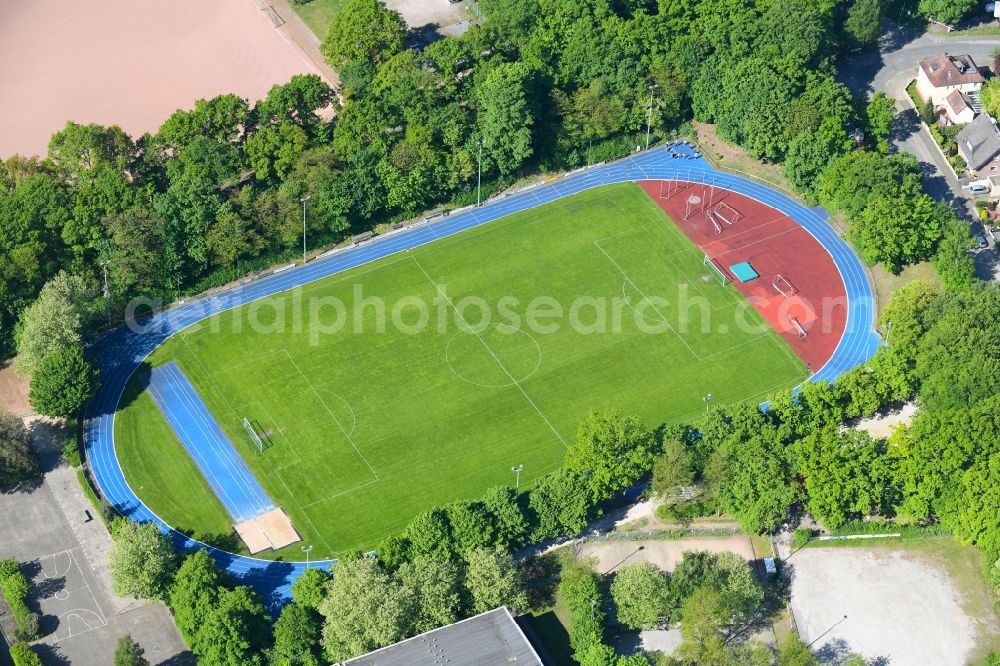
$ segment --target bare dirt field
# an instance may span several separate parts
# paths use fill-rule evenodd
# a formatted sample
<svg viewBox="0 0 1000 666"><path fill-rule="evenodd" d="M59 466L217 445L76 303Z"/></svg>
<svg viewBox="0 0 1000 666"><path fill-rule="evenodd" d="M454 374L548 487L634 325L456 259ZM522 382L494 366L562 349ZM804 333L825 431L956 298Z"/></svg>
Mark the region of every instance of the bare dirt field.
<svg viewBox="0 0 1000 666"><path fill-rule="evenodd" d="M872 438L888 438L898 426L911 424L916 412L916 406L915 402L908 402L897 410L876 416L860 420L855 427L868 433Z"/></svg>
<svg viewBox="0 0 1000 666"><path fill-rule="evenodd" d="M0 411L17 416L24 416L30 414L32 410L28 401L29 377L19 377L14 370L14 358L6 360L0 360Z"/></svg>
<svg viewBox="0 0 1000 666"><path fill-rule="evenodd" d="M134 136L156 129L177 108L190 108L196 99L232 92L251 100L261 99L273 84L282 83L297 73L322 73L311 55L297 46L287 27L278 30L254 0L141 0L100 0L88 3L70 3L60 0L0 0L3 16L0 25L0 87L4 102L0 107L0 156L46 154L49 137L69 120L84 123L117 124Z"/></svg>
<svg viewBox="0 0 1000 666"><path fill-rule="evenodd" d="M837 663L851 652L861 653L866 659L892 664L947 666L965 664L996 645L998 626L981 574L977 575L979 565L976 553L947 539L927 539L917 543L801 549L787 563L792 569L791 607L802 639L817 649L823 663Z"/></svg>
<svg viewBox="0 0 1000 666"><path fill-rule="evenodd" d="M664 571L672 571L686 551L731 552L737 553L749 561L756 558L749 538L743 535L728 537L695 537L683 539L666 539L627 541L591 541L578 546L578 554L583 557L594 557L597 561L597 570L603 574L614 568L644 561L651 562Z"/></svg>

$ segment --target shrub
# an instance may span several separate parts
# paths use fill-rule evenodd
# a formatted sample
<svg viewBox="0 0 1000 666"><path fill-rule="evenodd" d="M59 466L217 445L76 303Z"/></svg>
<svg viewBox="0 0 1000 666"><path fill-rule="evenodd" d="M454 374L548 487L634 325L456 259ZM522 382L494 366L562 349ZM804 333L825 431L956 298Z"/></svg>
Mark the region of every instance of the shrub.
<svg viewBox="0 0 1000 666"><path fill-rule="evenodd" d="M62 453L63 457L68 464L73 467L80 467L82 463L82 459L76 438L75 433L69 437L63 442Z"/></svg>
<svg viewBox="0 0 1000 666"><path fill-rule="evenodd" d="M808 543L813 534L812 529L801 527L795 530L792 543L794 548L800 548Z"/></svg>
<svg viewBox="0 0 1000 666"><path fill-rule="evenodd" d="M41 658L25 643L16 643L10 647L10 656L13 662L14 666L42 666Z"/></svg>
<svg viewBox="0 0 1000 666"><path fill-rule="evenodd" d="M19 623L15 636L18 641L31 641L40 637L40 617L38 613L32 612L28 612Z"/></svg>
<svg viewBox="0 0 1000 666"><path fill-rule="evenodd" d="M26 600L30 587L29 582L20 570L18 561L12 559L0 561L0 587L7 602L18 624L17 634L18 640L32 640L38 637L39 625L39 619L37 615L31 612L27 605Z"/></svg>

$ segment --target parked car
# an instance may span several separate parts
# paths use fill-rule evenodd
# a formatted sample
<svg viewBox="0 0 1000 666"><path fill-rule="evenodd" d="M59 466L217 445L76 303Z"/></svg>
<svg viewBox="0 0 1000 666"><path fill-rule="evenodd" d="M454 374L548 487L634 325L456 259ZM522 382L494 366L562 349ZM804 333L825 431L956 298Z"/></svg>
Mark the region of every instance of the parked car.
<svg viewBox="0 0 1000 666"><path fill-rule="evenodd" d="M986 194L989 192L989 188L987 186L977 183L969 185L969 190L971 194L978 195Z"/></svg>
<svg viewBox="0 0 1000 666"><path fill-rule="evenodd" d="M980 250L988 247L988 243L984 235L980 234L976 234L975 239L977 242L977 246Z"/></svg>

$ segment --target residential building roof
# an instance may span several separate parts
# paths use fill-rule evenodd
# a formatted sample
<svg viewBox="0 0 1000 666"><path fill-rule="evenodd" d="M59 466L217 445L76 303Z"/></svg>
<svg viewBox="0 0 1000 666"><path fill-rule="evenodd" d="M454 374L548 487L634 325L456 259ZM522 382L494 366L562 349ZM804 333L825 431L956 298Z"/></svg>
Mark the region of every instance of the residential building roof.
<svg viewBox="0 0 1000 666"><path fill-rule="evenodd" d="M978 115L957 134L956 141L957 145L962 152L971 169L978 170L984 166L1000 153L1000 134L995 121L989 114L984 112Z"/></svg>
<svg viewBox="0 0 1000 666"><path fill-rule="evenodd" d="M974 110L964 94L959 90L953 90L946 98L946 103L950 109L953 115L958 115L967 109L975 111Z"/></svg>
<svg viewBox="0 0 1000 666"><path fill-rule="evenodd" d="M984 82L985 80L975 63L969 55L954 55L943 53L920 60L919 65L930 82L935 87L942 87Z"/></svg>
<svg viewBox="0 0 1000 666"><path fill-rule="evenodd" d="M432 666L437 665L458 666L480 666L488 664L510 664L516 666L543 666L543 663L505 606L425 633L352 659L343 662L341 666Z"/></svg>

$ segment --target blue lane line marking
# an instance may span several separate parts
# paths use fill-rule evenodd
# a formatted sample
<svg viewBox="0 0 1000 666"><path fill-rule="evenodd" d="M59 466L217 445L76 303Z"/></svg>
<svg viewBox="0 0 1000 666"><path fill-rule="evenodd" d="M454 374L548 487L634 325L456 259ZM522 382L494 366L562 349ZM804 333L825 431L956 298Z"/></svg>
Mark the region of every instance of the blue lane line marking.
<svg viewBox="0 0 1000 666"><path fill-rule="evenodd" d="M196 390L176 363L171 362L152 370L148 390L153 400L236 524L274 510L275 506L211 414Z"/></svg>
<svg viewBox="0 0 1000 666"><path fill-rule="evenodd" d="M306 569L303 563L283 563L230 554L182 536L141 503L124 478L114 450L114 416L126 383L136 368L166 338L210 316L267 296L300 286L538 205L601 185L645 179L681 179L714 184L755 199L786 214L802 226L826 248L842 276L848 301L848 315L844 333L830 360L811 377L811 381L830 380L870 359L881 342L874 332L875 306L872 290L860 260L827 222L825 212L805 207L784 194L744 178L713 170L703 159L675 159L661 147L604 166L593 168L427 225L422 225L260 280L237 289L160 313L151 319L142 333L123 328L110 332L94 347L104 382L87 409L86 445L94 476L108 500L133 520L153 521L173 536L178 547L208 549L223 568L246 584L252 585L274 604L290 598L290 583ZM690 156L688 148L679 147L674 150Z"/></svg>

